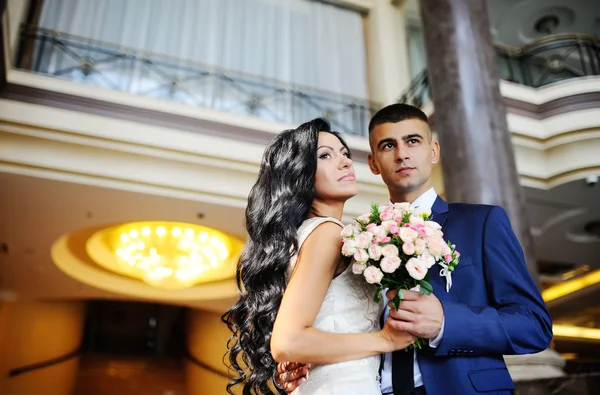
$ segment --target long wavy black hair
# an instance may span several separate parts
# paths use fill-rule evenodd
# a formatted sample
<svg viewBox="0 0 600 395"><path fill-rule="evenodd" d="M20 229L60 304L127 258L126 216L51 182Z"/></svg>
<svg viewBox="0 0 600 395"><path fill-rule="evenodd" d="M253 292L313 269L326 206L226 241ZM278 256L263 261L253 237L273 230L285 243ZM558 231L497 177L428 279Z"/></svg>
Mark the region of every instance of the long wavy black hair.
<svg viewBox="0 0 600 395"><path fill-rule="evenodd" d="M227 385L227 391L232 395L234 386L243 384L243 395L272 394L273 378L277 366L270 352L271 331L286 287L286 277L290 259L298 250L297 233L300 226L310 213L318 215L313 208L315 177L317 166L317 151L318 135L319 131L333 133L348 148L338 132L332 132L327 121L319 118L303 124L296 129L283 131L269 143L263 155L257 181L250 191L245 216L245 224L248 237L237 266L236 277L239 294L238 302L221 317L232 333L225 360L235 378Z"/></svg>

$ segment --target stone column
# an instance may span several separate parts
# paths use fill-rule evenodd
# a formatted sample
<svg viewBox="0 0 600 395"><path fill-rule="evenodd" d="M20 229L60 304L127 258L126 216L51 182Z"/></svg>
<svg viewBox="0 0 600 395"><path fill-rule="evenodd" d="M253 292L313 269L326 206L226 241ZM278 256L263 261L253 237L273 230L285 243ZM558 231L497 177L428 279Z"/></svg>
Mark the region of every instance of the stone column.
<svg viewBox="0 0 600 395"><path fill-rule="evenodd" d="M511 137L507 127L506 112L499 90L499 76L496 54L493 46L485 0L420 0L420 7L427 50L429 77L435 110L435 124L442 150L442 165L446 195L449 201L500 205L507 211L514 230L523 248L529 271L539 285L539 278L523 193L516 168ZM564 374L555 366L564 363L555 351L547 350L534 357L530 356L507 358L513 379L518 380L551 377Z"/></svg>
<svg viewBox="0 0 600 395"><path fill-rule="evenodd" d="M429 76L435 109L435 123L442 149L443 171L447 197L451 201L500 205L507 211L514 230L522 245L529 270L533 278L538 281L538 273L525 205L524 197L516 168L512 144L506 121L506 110L500 94L497 60L492 42L485 0L421 0L420 5L427 51Z"/></svg>
<svg viewBox="0 0 600 395"><path fill-rule="evenodd" d="M367 63L370 98L384 105L393 104L410 84L410 79L405 21L401 5L395 6L388 0L373 0L371 9L365 21L365 30L367 46Z"/></svg>

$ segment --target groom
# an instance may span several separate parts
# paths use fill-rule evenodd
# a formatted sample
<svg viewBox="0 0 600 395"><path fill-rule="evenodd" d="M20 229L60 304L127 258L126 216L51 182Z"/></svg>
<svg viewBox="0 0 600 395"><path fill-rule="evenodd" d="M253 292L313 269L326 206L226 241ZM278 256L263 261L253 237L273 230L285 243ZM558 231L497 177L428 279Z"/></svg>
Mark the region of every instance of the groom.
<svg viewBox="0 0 600 395"><path fill-rule="evenodd" d="M535 353L547 348L552 337L551 320L537 287L528 273L522 250L502 207L459 203L449 204L439 197L431 185L432 166L438 162L440 150L438 143L433 141L427 117L419 108L404 104L393 104L376 112L369 125L369 138L371 150L368 160L371 171L381 176L388 188L391 202L410 202L413 207L423 210L431 209L433 220L441 225L445 238L453 243L461 254L460 262L452 274L453 286L446 292L445 278L441 277L435 265L429 273L435 294L427 296L416 292L406 292L398 310L386 308L382 319L390 320L394 328L429 340L429 346L412 353L400 351L384 355L381 374L382 394L407 395L428 395L511 394L514 386L503 359L503 355ZM301 364L279 364L277 379L289 393L305 379L307 367ZM387 297L392 298L396 291L387 291Z"/></svg>

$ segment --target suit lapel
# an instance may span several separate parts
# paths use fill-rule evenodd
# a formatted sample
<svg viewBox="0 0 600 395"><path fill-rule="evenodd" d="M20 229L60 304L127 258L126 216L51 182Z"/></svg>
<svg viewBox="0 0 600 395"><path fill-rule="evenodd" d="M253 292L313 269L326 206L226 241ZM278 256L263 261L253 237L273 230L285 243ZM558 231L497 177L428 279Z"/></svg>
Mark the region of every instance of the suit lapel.
<svg viewBox="0 0 600 395"><path fill-rule="evenodd" d="M432 207L432 220L436 222L443 227L448 215L449 209L448 203L438 196L435 201Z"/></svg>

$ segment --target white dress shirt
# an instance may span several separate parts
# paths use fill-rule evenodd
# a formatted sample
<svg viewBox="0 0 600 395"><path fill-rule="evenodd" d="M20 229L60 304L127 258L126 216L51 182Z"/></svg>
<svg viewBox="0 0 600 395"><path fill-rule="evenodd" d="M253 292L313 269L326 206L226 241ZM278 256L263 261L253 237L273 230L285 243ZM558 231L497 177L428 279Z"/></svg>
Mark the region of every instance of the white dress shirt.
<svg viewBox="0 0 600 395"><path fill-rule="evenodd" d="M383 365L381 375L381 387L382 393L393 393L392 378L392 353L386 353L383 357ZM434 203L437 198L437 194L433 187L420 196L413 202L411 204L412 207L430 211ZM417 360L416 352L415 350L413 359L414 373L414 384L415 388L423 385L422 377ZM436 338L429 340L429 347L436 348L439 344L441 342L444 330L444 322L443 320L440 332ZM383 299L385 303L384 316L384 323L389 315L388 298L385 298L385 292Z"/></svg>

